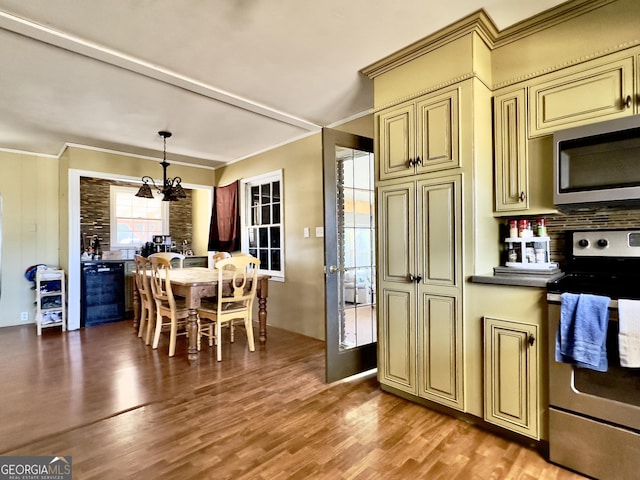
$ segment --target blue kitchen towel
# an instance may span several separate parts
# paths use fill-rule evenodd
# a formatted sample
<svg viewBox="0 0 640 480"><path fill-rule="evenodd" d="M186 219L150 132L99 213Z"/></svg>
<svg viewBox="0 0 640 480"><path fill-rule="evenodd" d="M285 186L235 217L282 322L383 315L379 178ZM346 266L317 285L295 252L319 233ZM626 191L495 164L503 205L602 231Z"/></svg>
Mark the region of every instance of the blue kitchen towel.
<svg viewBox="0 0 640 480"><path fill-rule="evenodd" d="M560 323L556 338L556 361L574 364L578 366L604 372L609 368L606 354L606 340L609 315L608 308L610 301L609 297L596 295L563 293L561 297L561 314Z"/></svg>

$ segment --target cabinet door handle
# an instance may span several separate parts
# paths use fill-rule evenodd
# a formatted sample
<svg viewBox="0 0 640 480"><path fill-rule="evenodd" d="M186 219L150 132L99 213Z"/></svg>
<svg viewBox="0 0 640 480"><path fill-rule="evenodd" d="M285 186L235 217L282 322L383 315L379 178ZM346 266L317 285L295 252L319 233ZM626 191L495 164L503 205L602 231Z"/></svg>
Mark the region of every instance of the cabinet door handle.
<svg viewBox="0 0 640 480"><path fill-rule="evenodd" d="M419 156L418 156L415 161L414 164L416 165L420 165L420 166L422 165L422 161Z"/></svg>
<svg viewBox="0 0 640 480"><path fill-rule="evenodd" d="M534 335L532 334L531 333L528 337L528 342L530 346L533 346L536 340Z"/></svg>
<svg viewBox="0 0 640 480"><path fill-rule="evenodd" d="M419 283L422 279L423 278L419 275L415 276L412 274L410 274L409 273L408 278L410 282L414 282Z"/></svg>
<svg viewBox="0 0 640 480"><path fill-rule="evenodd" d="M525 192L523 191L522 191L519 196L519 200L522 202L524 202L526 198Z"/></svg>
<svg viewBox="0 0 640 480"><path fill-rule="evenodd" d="M632 98L629 94L624 100L623 98L623 107L626 108L630 108L632 105Z"/></svg>
<svg viewBox="0 0 640 480"><path fill-rule="evenodd" d="M414 160L410 159L408 161L408 165L409 167L413 167L415 164Z"/></svg>

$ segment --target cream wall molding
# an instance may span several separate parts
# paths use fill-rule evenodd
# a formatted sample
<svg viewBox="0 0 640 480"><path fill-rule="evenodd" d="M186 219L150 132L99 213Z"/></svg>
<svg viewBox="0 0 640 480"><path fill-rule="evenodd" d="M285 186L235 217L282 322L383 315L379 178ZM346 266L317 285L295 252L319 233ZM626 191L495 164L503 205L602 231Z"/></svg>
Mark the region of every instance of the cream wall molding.
<svg viewBox="0 0 640 480"><path fill-rule="evenodd" d="M604 49L594 53L566 61L562 63L539 70L527 73L527 74L492 85L492 90L496 90L502 88L514 85L546 74L554 72L589 61L624 51L640 45L640 40L635 40Z"/></svg>
<svg viewBox="0 0 640 480"><path fill-rule="evenodd" d="M482 9L455 23L378 61L373 64L362 69L361 73L372 79L433 51L470 33L475 32L485 42L489 49L493 50L577 17L608 4L617 0L573 0L544 12L501 31L496 26L486 12Z"/></svg>
<svg viewBox="0 0 640 480"><path fill-rule="evenodd" d="M614 2L617 0L574 0L545 11L528 19L522 21L499 32L491 48L498 48L522 39L523 38L567 21Z"/></svg>
<svg viewBox="0 0 640 480"><path fill-rule="evenodd" d="M407 96L395 100L379 106L373 109L373 114L391 107L394 107L403 103L414 100L419 97L442 89L472 78L477 78L482 81L476 72L470 72L451 79L445 82L440 83Z"/></svg>
<svg viewBox="0 0 640 480"><path fill-rule="evenodd" d="M394 69L469 34L475 31L490 47L498 34L498 29L484 10L480 10L467 17L441 30L433 35L427 37L361 70L361 73L372 79Z"/></svg>

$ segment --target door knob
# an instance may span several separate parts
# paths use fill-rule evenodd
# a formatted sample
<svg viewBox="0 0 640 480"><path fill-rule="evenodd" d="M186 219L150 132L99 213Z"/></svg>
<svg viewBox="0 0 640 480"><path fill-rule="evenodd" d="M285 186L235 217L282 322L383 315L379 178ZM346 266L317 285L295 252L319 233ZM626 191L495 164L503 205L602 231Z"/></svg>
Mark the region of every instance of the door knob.
<svg viewBox="0 0 640 480"><path fill-rule="evenodd" d="M331 265L329 268L329 272L332 273L337 273L340 269L340 268L334 265Z"/></svg>

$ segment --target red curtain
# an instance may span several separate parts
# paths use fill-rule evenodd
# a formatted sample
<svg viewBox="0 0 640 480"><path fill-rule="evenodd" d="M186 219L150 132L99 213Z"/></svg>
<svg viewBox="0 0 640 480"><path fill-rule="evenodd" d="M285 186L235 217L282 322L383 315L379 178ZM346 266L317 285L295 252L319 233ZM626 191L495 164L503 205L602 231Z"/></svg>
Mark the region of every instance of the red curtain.
<svg viewBox="0 0 640 480"><path fill-rule="evenodd" d="M239 205L239 180L229 185L215 188L209 236L208 251L235 251L240 250L240 228Z"/></svg>

